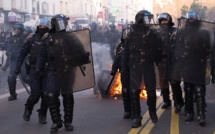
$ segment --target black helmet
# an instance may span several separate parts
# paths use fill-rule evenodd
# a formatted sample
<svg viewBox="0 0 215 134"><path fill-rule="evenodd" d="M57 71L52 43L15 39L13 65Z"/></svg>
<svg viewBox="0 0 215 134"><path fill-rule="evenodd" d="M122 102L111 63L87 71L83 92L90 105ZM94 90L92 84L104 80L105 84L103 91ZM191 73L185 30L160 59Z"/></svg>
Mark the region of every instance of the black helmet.
<svg viewBox="0 0 215 134"><path fill-rule="evenodd" d="M28 26L27 26L24 31L24 34L28 34L32 33L32 28Z"/></svg>
<svg viewBox="0 0 215 134"><path fill-rule="evenodd" d="M186 16L187 19L192 19L199 20L199 16L195 11L191 11L187 13Z"/></svg>
<svg viewBox="0 0 215 134"><path fill-rule="evenodd" d="M24 30L24 25L21 23L16 23L13 27L13 29L17 29L21 30L22 33Z"/></svg>
<svg viewBox="0 0 215 134"><path fill-rule="evenodd" d="M90 27L95 27L96 29L97 25L94 21L91 25L90 23Z"/></svg>
<svg viewBox="0 0 215 134"><path fill-rule="evenodd" d="M115 29L117 27L113 24L111 24L110 27L111 28Z"/></svg>
<svg viewBox="0 0 215 134"><path fill-rule="evenodd" d="M158 17L158 21L160 25L162 20L167 20L169 25L172 26L175 24L172 22L172 18L170 14L166 13L161 13Z"/></svg>
<svg viewBox="0 0 215 134"><path fill-rule="evenodd" d="M142 10L140 11L136 14L135 19L136 23L138 23L151 24L153 20L153 24L154 23L153 16L154 18L153 13L152 15L149 11L145 10Z"/></svg>
<svg viewBox="0 0 215 134"><path fill-rule="evenodd" d="M52 17L51 21L51 25L54 29L55 28L56 31L66 30L68 23L69 18L67 17L63 14L59 14L55 15L54 17Z"/></svg>

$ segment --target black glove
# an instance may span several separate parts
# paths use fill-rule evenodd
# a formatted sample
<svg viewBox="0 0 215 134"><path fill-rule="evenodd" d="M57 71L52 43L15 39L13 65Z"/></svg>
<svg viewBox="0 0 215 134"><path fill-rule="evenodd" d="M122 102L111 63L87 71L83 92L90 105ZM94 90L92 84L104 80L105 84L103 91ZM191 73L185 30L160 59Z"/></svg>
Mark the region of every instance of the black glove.
<svg viewBox="0 0 215 134"><path fill-rule="evenodd" d="M126 67L122 67L120 71L120 73L126 72L127 71Z"/></svg>
<svg viewBox="0 0 215 134"><path fill-rule="evenodd" d="M40 75L40 70L36 70L33 74L33 76L35 79L39 79Z"/></svg>
<svg viewBox="0 0 215 134"><path fill-rule="evenodd" d="M14 71L17 76L20 72L21 74L21 67L19 66L18 65Z"/></svg>
<svg viewBox="0 0 215 134"><path fill-rule="evenodd" d="M110 75L114 76L116 73L112 71L110 74Z"/></svg>

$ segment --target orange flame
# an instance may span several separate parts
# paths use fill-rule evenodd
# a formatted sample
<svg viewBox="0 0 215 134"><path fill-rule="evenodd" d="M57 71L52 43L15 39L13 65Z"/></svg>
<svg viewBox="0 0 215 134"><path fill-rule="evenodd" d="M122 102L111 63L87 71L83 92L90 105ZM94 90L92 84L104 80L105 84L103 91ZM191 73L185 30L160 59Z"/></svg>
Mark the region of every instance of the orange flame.
<svg viewBox="0 0 215 134"><path fill-rule="evenodd" d="M110 91L110 95L111 97L117 95L121 95L122 93L122 89L121 78L121 74L119 74L121 73L117 74L115 81ZM117 99L116 97L115 99Z"/></svg>
<svg viewBox="0 0 215 134"><path fill-rule="evenodd" d="M140 94L140 98L147 98L147 94L146 90L141 90Z"/></svg>

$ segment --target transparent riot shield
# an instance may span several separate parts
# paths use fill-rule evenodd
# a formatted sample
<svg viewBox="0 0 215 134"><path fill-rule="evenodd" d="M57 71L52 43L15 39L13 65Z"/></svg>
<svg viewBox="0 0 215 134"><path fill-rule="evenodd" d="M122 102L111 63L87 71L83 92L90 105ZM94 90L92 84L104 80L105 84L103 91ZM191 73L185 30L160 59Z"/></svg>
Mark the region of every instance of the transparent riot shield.
<svg viewBox="0 0 215 134"><path fill-rule="evenodd" d="M201 21L194 21L186 19L180 19L179 22L179 27L173 45L172 49L171 62L171 71L170 76L172 80L176 80L180 81L183 80L184 82L198 84L202 84L204 85L209 84L210 81L211 67L214 59L212 57L213 54L214 44L215 24L213 23Z"/></svg>
<svg viewBox="0 0 215 134"><path fill-rule="evenodd" d="M95 81L93 64L92 55L92 50L90 38L90 33L89 29L83 29L83 30L71 32L64 32L53 35L53 39L55 58L55 63L59 85L62 93L67 93L79 91L87 89L94 87Z"/></svg>
<svg viewBox="0 0 215 134"><path fill-rule="evenodd" d="M130 77L130 83L131 89L140 89L153 90L156 88L168 88L168 77L167 73L166 54L164 54L167 53L162 47L163 47L163 41L161 36L160 29L159 25L148 25L146 26L142 24L135 24L133 25L132 25L129 33L128 34L129 39L126 43L126 45L129 45L129 55ZM161 53L164 51L165 53Z"/></svg>

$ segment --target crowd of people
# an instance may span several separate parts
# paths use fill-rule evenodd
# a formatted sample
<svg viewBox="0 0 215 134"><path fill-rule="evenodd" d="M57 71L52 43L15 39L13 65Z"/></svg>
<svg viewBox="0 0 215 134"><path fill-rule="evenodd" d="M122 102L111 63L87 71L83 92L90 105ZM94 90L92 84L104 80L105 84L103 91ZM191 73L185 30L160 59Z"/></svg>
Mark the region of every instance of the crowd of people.
<svg viewBox="0 0 215 134"><path fill-rule="evenodd" d="M197 13L193 11L188 12L186 16L183 16L178 19L178 26L176 29L174 26L171 15L167 13L163 13L158 16L158 24L154 24L153 20L154 16L147 10L142 10L137 13L135 19L135 24L131 26L130 31L125 30L121 42L117 46L116 54L111 73L114 76L119 68L121 74L122 90L124 109L124 119L133 118L132 128L140 127L142 118L141 114L140 99L139 93L143 89L147 91L147 103L150 117L152 122L155 123L159 121L156 112L156 88L161 89L161 93L163 97L164 102L161 108L166 109L171 107L170 92L169 85L172 89L175 111L175 113L179 113L185 104L185 121L190 123L194 118L194 101L196 102L197 112L197 119L200 125L204 126L206 122L205 119L205 113L207 105L205 99L206 89L206 85L210 83L210 76L212 76L212 83L214 83L214 34L215 23L209 22L201 21ZM183 100L181 83L183 82L183 87L185 94L185 100Z"/></svg>
<svg viewBox="0 0 215 134"><path fill-rule="evenodd" d="M186 123L192 121L194 117L193 99L196 99L197 109L197 117L200 125L205 125L205 109L207 105L205 100L206 86L209 80L208 69L214 79L214 55L212 50L214 43L215 33L211 32L215 28L213 23L206 22L202 23L197 14L193 11L188 12L186 17L182 17L178 19L178 28L174 27L171 15L167 13L163 13L158 16L158 20L159 24L155 24L153 14L146 10L140 10L135 17L135 23L123 28L121 35L114 24L110 25L110 30L101 31L95 23L90 24L90 36L85 38L97 43L110 45L110 53L114 61L112 68L111 75L115 76L118 70L121 72L122 91L124 110L124 119L132 118L132 128L140 127L142 119L139 94L141 90L147 90L147 103L150 117L153 123L158 123L158 118L156 112L156 88L161 88L164 102L161 108L166 109L171 107L170 92L169 86L172 87L175 113L179 113L185 104ZM62 14L57 14L51 20L51 22L46 19L39 19L35 33L28 27L26 29L22 23L17 23L13 26L14 34L10 31L6 32L1 32L0 43L0 49L6 51L7 59L1 70L6 71L9 66L8 85L10 94L9 101L17 100L16 87L16 81L17 75L21 74L23 63L25 63L26 72L29 77L27 81L31 88L31 92L26 102L23 117L24 121L29 121L35 104L42 98L40 109L38 111L39 123L46 124L47 109L49 109L53 124L50 131L52 133L56 133L64 124L66 131L72 131L73 127L72 123L74 106L73 87L75 67L80 67L84 76L85 75L83 66L87 64L92 64L89 58L90 52L86 52L83 46L79 45L81 42L75 35L67 34L68 18ZM64 114L64 121L62 121L60 111L60 94L63 98ZM66 50L68 47L67 41L80 46L73 45L72 51ZM182 93L181 82L184 82L185 101L183 98ZM68 78L63 81L59 78ZM63 60L59 64L59 59Z"/></svg>

